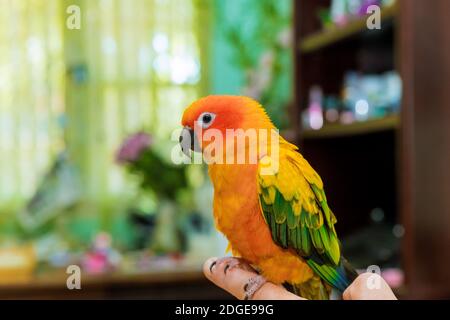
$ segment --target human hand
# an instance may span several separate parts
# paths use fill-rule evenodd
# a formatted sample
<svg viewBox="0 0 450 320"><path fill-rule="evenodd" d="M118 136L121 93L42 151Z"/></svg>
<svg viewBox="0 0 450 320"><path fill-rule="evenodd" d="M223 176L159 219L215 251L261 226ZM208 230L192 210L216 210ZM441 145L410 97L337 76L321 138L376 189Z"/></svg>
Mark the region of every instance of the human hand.
<svg viewBox="0 0 450 320"><path fill-rule="evenodd" d="M210 258L203 264L203 271L206 277L216 285L242 301L245 297L245 292L244 288L251 278L257 276L256 272L239 268L238 267L229 269L225 273L226 265L220 263L214 264L219 258ZM269 282L266 282L260 289L256 291L252 298L254 300L304 300L304 299L291 293L282 287Z"/></svg>
<svg viewBox="0 0 450 320"><path fill-rule="evenodd" d="M211 266L218 258L210 258L204 263L203 270L206 277L216 285L225 290L234 296L239 299L244 299L245 295L244 285L250 280L258 274L253 271L237 268L233 268L225 272L226 265L222 264L218 264L211 268ZM356 280L347 288L343 295L343 300L396 300L395 296L390 288L382 278L376 274L366 273L358 276ZM284 287L267 282L253 295L253 300L306 300L289 292ZM370 289L368 285L369 281L373 282L378 281L379 289Z"/></svg>
<svg viewBox="0 0 450 320"><path fill-rule="evenodd" d="M373 273L363 273L358 276L348 288L344 291L343 296L343 300L397 300L397 299L389 286L386 282L380 275Z"/></svg>

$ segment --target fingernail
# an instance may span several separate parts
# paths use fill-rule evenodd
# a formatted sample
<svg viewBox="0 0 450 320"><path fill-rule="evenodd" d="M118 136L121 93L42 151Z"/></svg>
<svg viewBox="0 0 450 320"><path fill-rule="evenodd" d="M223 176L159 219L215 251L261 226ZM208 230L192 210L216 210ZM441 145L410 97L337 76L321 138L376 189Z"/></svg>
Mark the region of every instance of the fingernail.
<svg viewBox="0 0 450 320"><path fill-rule="evenodd" d="M217 261L218 260L216 260L212 262L209 268L209 269L212 274L212 270L215 265L216 265Z"/></svg>

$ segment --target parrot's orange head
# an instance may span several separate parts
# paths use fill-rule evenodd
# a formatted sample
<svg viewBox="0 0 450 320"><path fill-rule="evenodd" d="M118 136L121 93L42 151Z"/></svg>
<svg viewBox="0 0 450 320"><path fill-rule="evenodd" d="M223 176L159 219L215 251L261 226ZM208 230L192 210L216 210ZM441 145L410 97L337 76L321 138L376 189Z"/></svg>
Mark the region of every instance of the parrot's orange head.
<svg viewBox="0 0 450 320"><path fill-rule="evenodd" d="M213 95L202 98L192 103L184 112L182 119L183 130L179 140L185 153L188 148L200 152L208 144L205 140L205 136L211 135L211 131L220 132L224 138L228 130L249 129L270 129L274 128L273 124L263 108L258 102L250 98L241 96L218 96Z"/></svg>

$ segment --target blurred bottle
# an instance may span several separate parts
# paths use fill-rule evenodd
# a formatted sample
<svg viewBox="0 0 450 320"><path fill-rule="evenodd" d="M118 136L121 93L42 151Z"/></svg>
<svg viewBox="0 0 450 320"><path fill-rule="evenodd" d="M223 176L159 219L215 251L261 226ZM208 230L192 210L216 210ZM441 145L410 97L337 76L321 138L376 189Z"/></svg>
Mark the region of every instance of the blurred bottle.
<svg viewBox="0 0 450 320"><path fill-rule="evenodd" d="M339 119L339 113L340 103L338 98L334 96L329 96L324 99L325 118L328 123L334 123L338 121Z"/></svg>
<svg viewBox="0 0 450 320"><path fill-rule="evenodd" d="M345 108L353 113L354 118L359 121L367 120L369 116L370 110L370 106L368 102L364 91L361 86L362 76L356 72L351 71L345 75L343 93L343 100Z"/></svg>
<svg viewBox="0 0 450 320"><path fill-rule="evenodd" d="M309 123L309 127L314 130L318 130L322 128L324 123L323 114L323 94L322 89L318 86L314 86L310 88L309 96L308 115Z"/></svg>

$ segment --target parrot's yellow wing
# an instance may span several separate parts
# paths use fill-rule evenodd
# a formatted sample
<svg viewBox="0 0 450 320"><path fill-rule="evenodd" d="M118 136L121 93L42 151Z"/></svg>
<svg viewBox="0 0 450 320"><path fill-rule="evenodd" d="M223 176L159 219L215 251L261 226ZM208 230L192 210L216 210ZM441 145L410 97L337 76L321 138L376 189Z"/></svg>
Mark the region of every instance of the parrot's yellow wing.
<svg viewBox="0 0 450 320"><path fill-rule="evenodd" d="M273 159L266 156L260 160L257 180L260 203L264 218L271 231L273 240L281 247L295 250L308 264L313 270L332 286L342 291L350 284L341 264L340 246L334 226L336 219L328 206L321 178L297 150L295 146L286 143L280 145L278 166L273 166ZM268 165L279 168L268 174Z"/></svg>

